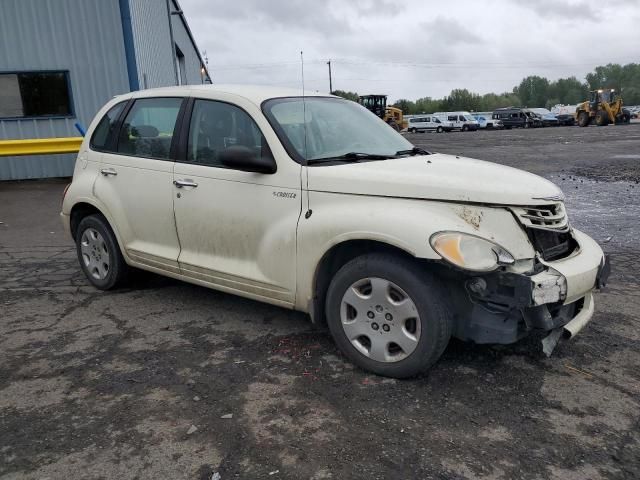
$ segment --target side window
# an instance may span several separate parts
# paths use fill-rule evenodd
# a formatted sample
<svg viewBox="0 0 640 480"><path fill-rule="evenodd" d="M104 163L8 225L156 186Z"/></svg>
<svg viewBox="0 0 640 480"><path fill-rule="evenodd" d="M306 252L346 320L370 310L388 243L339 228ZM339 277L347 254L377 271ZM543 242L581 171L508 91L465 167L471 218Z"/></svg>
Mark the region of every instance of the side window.
<svg viewBox="0 0 640 480"><path fill-rule="evenodd" d="M431 118L429 117L427 117L423 120L428 123L432 122L431 121Z"/></svg>
<svg viewBox="0 0 640 480"><path fill-rule="evenodd" d="M441 122L438 118L434 117L433 119L434 123L438 123L437 124L441 123Z"/></svg>
<svg viewBox="0 0 640 480"><path fill-rule="evenodd" d="M448 120L451 121L455 122L456 120L457 122L457 116L453 115L455 116L448 116Z"/></svg>
<svg viewBox="0 0 640 480"><path fill-rule="evenodd" d="M256 123L245 111L234 105L222 102L206 100L195 100L190 124L187 157L188 162L214 166L223 166L219 158L221 152L232 146L243 146L252 150L256 156L271 157L271 153L265 139Z"/></svg>
<svg viewBox="0 0 640 480"><path fill-rule="evenodd" d="M124 121L118 139L117 152L126 155L159 159L169 159L171 145L177 117L183 98L145 98L136 100Z"/></svg>
<svg viewBox="0 0 640 480"><path fill-rule="evenodd" d="M464 116L463 115L459 115L458 117L460 121L464 121L466 120Z"/></svg>
<svg viewBox="0 0 640 480"><path fill-rule="evenodd" d="M110 109L108 111L102 118L94 131L90 141L90 148L96 150L101 151L105 151L109 148L116 124L116 122L119 116L127 102L124 101L117 104Z"/></svg>

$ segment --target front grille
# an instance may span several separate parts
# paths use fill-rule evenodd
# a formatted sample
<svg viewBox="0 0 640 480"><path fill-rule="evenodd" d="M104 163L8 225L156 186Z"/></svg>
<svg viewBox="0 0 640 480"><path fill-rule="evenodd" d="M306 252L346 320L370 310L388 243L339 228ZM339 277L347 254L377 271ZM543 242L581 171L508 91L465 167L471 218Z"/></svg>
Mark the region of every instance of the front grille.
<svg viewBox="0 0 640 480"><path fill-rule="evenodd" d="M524 227L528 237L535 250L540 254L545 261L552 261L569 256L576 249L577 244L570 230L567 216L563 205L561 202L547 205L520 207L512 207L513 212Z"/></svg>
<svg viewBox="0 0 640 480"><path fill-rule="evenodd" d="M568 221L563 203L554 203L556 204L538 206L524 207L514 207L513 209L520 220L525 227L549 230L568 230Z"/></svg>

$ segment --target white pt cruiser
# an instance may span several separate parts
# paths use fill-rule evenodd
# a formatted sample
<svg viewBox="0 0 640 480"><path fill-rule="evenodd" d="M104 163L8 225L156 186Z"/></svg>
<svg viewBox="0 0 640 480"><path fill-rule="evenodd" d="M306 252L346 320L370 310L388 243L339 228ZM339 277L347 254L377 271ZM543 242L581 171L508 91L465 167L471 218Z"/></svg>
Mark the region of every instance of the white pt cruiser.
<svg viewBox="0 0 640 480"><path fill-rule="evenodd" d="M569 225L561 191L550 182L532 174L492 163L420 150L359 104L336 97L260 87L185 86L136 92L113 98L95 117L82 144L71 183L65 193L61 216L76 244L80 266L94 287L110 290L123 280L131 266L212 288L308 313L315 324L327 325L340 350L361 368L390 377L409 377L427 369L440 357L451 336L480 343L513 343L534 330L550 332L543 343L549 352L561 336L575 335L594 315L593 291L603 285L610 269L601 249L591 238Z"/></svg>

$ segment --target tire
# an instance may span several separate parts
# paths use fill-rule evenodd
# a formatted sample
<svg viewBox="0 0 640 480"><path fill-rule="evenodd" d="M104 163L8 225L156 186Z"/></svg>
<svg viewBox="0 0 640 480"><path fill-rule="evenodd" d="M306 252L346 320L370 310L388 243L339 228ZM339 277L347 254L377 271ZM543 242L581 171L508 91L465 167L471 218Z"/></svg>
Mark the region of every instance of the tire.
<svg viewBox="0 0 640 480"><path fill-rule="evenodd" d="M468 131L469 129L467 125L463 125L461 131L464 132Z"/></svg>
<svg viewBox="0 0 640 480"><path fill-rule="evenodd" d="M450 310L445 301L446 293L434 276L409 259L386 254L368 254L356 258L343 266L334 276L327 291L326 306L328 327L339 349L355 364L361 368L379 375L397 378L407 378L423 372L436 362L446 347L451 335L452 321ZM400 303L394 305L393 300L402 299Z"/></svg>
<svg viewBox="0 0 640 480"><path fill-rule="evenodd" d="M83 218L79 224L76 233L76 247L79 263L85 275L92 285L101 290L109 290L122 283L128 272L128 267L121 252L116 238L106 219L101 215L96 214Z"/></svg>
<svg viewBox="0 0 640 480"><path fill-rule="evenodd" d="M603 110L601 110L597 112L596 117L596 125L599 126L607 126L609 123L609 118L607 112Z"/></svg>
<svg viewBox="0 0 640 480"><path fill-rule="evenodd" d="M578 125L581 127L587 127L589 124L591 119L590 118L589 114L585 111L581 111L578 115Z"/></svg>
<svg viewBox="0 0 640 480"><path fill-rule="evenodd" d="M436 131L437 133L441 133L443 132L443 128L440 126L438 127L437 127Z"/></svg>
<svg viewBox="0 0 640 480"><path fill-rule="evenodd" d="M621 113L617 119L616 117L616 125L625 124L626 124L630 123L631 117L630 115L626 113Z"/></svg>

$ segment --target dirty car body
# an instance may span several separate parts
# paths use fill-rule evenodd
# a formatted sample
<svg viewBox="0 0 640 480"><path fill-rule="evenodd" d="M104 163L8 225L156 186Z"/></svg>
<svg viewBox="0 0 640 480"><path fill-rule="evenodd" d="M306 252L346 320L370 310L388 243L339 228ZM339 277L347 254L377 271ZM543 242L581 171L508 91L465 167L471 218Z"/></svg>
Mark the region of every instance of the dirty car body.
<svg viewBox="0 0 640 480"><path fill-rule="evenodd" d="M450 336L481 343L513 343L535 329L554 333L549 352L560 334L574 335L593 317L593 291L605 283L609 269L601 248L585 234L571 227L560 190L551 182L526 172L482 161L421 151L360 105L336 97L260 87L195 86L148 90L115 98L97 114L80 149L73 180L63 200L62 220L76 243L80 264L88 278L97 288L111 288L121 281L129 265L197 284L308 313L316 324L327 324L337 344L354 363L383 376L406 377L428 368L440 356Z"/></svg>

